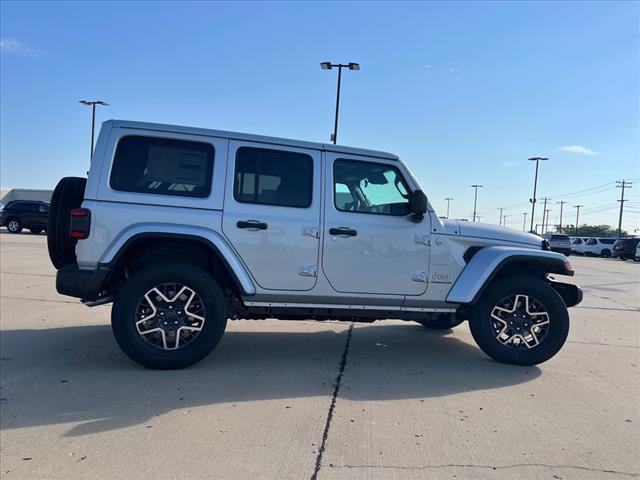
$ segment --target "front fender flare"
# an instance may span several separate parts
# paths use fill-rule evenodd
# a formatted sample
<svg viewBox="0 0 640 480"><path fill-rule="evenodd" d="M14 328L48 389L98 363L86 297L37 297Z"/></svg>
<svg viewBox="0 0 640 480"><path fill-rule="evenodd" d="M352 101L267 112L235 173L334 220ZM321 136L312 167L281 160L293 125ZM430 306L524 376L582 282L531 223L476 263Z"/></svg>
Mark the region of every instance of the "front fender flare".
<svg viewBox="0 0 640 480"><path fill-rule="evenodd" d="M476 302L484 290L501 270L512 263L524 261L533 265L540 265L544 267L545 272L573 276L574 272L570 263L564 255L554 252L517 247L497 246L489 246L481 249L474 255L459 276L445 299L448 303L465 304L472 304Z"/></svg>
<svg viewBox="0 0 640 480"><path fill-rule="evenodd" d="M140 223L131 226L118 235L105 251L99 263L109 265L116 261L121 253L125 251L128 245L137 240L146 237L184 238L203 242L218 252L230 271L234 275L245 295L255 295L256 289L251 276L235 251L223 236L213 230L201 227L194 227L170 224Z"/></svg>

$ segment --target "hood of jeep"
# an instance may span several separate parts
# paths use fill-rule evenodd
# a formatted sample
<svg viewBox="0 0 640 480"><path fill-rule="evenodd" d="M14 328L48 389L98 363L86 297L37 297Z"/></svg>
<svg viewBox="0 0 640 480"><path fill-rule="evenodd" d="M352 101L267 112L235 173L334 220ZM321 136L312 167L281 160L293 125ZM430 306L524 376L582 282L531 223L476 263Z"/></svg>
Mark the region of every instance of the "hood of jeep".
<svg viewBox="0 0 640 480"><path fill-rule="evenodd" d="M458 222L461 236L481 238L487 240L494 240L497 245L505 244L502 242L510 242L529 245L541 248L542 238L538 236L504 227L476 222Z"/></svg>

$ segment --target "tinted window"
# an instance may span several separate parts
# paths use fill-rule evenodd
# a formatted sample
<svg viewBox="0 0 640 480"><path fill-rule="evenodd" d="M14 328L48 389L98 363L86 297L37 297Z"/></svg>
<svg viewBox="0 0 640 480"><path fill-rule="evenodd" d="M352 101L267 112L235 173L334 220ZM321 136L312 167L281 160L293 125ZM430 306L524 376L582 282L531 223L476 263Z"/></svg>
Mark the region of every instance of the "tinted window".
<svg viewBox="0 0 640 480"><path fill-rule="evenodd" d="M171 139L136 136L129 136L121 138L117 147L112 170L110 183L113 189L123 191L168 195L196 197L207 197L211 190L211 181L214 157L214 149L212 145L204 143Z"/></svg>
<svg viewBox="0 0 640 480"><path fill-rule="evenodd" d="M615 239L612 239L602 238L598 240L601 242L601 243L611 245L615 243Z"/></svg>
<svg viewBox="0 0 640 480"><path fill-rule="evenodd" d="M597 240L595 239L589 239L586 243L586 245L595 245L597 244Z"/></svg>
<svg viewBox="0 0 640 480"><path fill-rule="evenodd" d="M304 208L309 207L312 201L313 159L308 155L294 152L246 147L242 147L237 150L236 157L234 192L234 197L238 202Z"/></svg>
<svg viewBox="0 0 640 480"><path fill-rule="evenodd" d="M558 240L569 240L569 237L566 235L557 234L553 234L552 236L551 234L551 239Z"/></svg>
<svg viewBox="0 0 640 480"><path fill-rule="evenodd" d="M334 203L337 210L364 213L370 213L392 215L405 215L409 213L409 190L397 169L389 165L347 160L336 160L333 168L334 178Z"/></svg>
<svg viewBox="0 0 640 480"><path fill-rule="evenodd" d="M576 245L581 244L583 243L581 239L574 239L572 243L572 244Z"/></svg>

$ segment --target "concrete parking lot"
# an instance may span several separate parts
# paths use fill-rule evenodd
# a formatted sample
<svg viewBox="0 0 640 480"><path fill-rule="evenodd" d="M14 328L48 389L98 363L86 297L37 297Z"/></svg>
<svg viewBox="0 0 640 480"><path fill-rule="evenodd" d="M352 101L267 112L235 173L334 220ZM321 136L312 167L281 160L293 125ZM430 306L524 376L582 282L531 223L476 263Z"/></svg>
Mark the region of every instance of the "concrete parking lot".
<svg viewBox="0 0 640 480"><path fill-rule="evenodd" d="M149 371L128 360L115 344L109 325L110 306L88 308L55 292L53 267L48 262L45 236L0 233L1 276L0 475L3 479L25 478L192 479L587 479L630 478L640 476L640 263L594 258L571 258L578 274L571 280L585 287L585 302L571 310L572 326L567 344L555 358L537 367L514 367L493 362L476 347L465 324L442 334L410 322L390 321L353 325L337 322L231 321L220 345L204 362L183 371Z"/></svg>

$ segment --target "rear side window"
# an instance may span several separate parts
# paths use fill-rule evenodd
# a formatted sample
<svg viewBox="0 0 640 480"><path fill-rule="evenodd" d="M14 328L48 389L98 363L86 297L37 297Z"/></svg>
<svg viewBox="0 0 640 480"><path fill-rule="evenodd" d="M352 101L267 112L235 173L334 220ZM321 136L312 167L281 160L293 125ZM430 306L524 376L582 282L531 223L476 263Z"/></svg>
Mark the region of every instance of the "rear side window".
<svg viewBox="0 0 640 480"><path fill-rule="evenodd" d="M595 239L589 239L586 243L586 245L595 245L597 244L597 240Z"/></svg>
<svg viewBox="0 0 640 480"><path fill-rule="evenodd" d="M237 202L303 208L309 207L312 201L313 161L311 156L295 152L247 147L240 147L236 153L235 177L234 186L234 197Z"/></svg>
<svg viewBox="0 0 640 480"><path fill-rule="evenodd" d="M214 147L206 143L172 139L137 136L126 136L119 141L116 151L111 174L110 183L113 189L121 191L192 197L206 197L210 194L214 159Z"/></svg>
<svg viewBox="0 0 640 480"><path fill-rule="evenodd" d="M604 244L608 244L611 245L615 243L615 239L600 238L599 241Z"/></svg>

